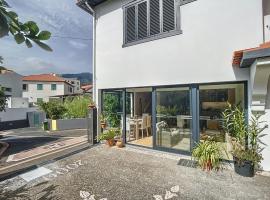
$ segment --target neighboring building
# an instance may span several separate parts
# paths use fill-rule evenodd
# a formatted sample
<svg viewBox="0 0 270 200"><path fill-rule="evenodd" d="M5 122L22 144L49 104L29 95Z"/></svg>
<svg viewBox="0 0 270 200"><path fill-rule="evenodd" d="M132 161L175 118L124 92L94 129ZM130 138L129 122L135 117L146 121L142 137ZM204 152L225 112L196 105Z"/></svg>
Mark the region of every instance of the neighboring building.
<svg viewBox="0 0 270 200"><path fill-rule="evenodd" d="M250 112L254 111L262 113L266 120L265 125L270 126L270 102L269 98L270 92L269 78L270 72L270 46L266 42L270 40L270 6L268 0L144 0L79 0L78 5L94 16L93 31L94 38L93 47L93 93L99 112L103 109L104 101L113 100L118 102L117 114L121 120L121 127L123 131L124 139L127 143L163 150L189 154L195 145L208 136L212 136L223 146L227 146L227 134L223 131L221 113L225 108L227 102L240 105ZM262 164L264 170L270 170L270 128L264 130L267 135L264 139L268 146L263 150L264 160ZM265 42L261 47L255 49L236 52L232 64L232 56L234 51L255 47Z"/></svg>
<svg viewBox="0 0 270 200"><path fill-rule="evenodd" d="M10 70L0 70L0 89L1 87L4 91L6 95L6 96L11 97L22 97L22 76L18 74L17 73Z"/></svg>
<svg viewBox="0 0 270 200"><path fill-rule="evenodd" d="M64 78L66 81L67 82L71 84L72 85L73 85L74 90L74 94L79 94L83 92L81 89L81 85L80 80L79 80L75 78Z"/></svg>
<svg viewBox="0 0 270 200"><path fill-rule="evenodd" d="M93 85L83 85L82 87L81 85L81 90L82 90L84 94L92 94Z"/></svg>
<svg viewBox="0 0 270 200"><path fill-rule="evenodd" d="M28 98L16 97L8 97L7 100L7 108L29 108L29 103Z"/></svg>
<svg viewBox="0 0 270 200"><path fill-rule="evenodd" d="M48 102L50 98L50 97L55 96L67 95L75 93L74 92L74 87L64 79L54 74L41 74L39 75L32 75L23 77L23 97L24 97L29 99L29 103L36 103L40 101Z"/></svg>

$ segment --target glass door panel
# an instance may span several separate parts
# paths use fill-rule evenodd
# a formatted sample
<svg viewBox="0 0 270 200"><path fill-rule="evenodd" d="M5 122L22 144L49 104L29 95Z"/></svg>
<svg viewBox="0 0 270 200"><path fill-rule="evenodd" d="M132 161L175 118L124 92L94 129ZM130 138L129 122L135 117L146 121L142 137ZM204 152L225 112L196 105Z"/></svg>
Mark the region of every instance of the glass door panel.
<svg viewBox="0 0 270 200"><path fill-rule="evenodd" d="M156 97L156 144L158 147L162 147L180 150L190 152L191 146L191 136L192 132L191 128L192 120L190 104L190 91L188 87L183 88L163 88L155 90L157 94Z"/></svg>
<svg viewBox="0 0 270 200"><path fill-rule="evenodd" d="M126 141L131 144L148 147L153 147L153 143L152 120L152 88L130 88L126 90Z"/></svg>
<svg viewBox="0 0 270 200"><path fill-rule="evenodd" d="M199 104L200 108L200 141L203 141L207 139L211 139L219 143L222 148L227 151L227 154L224 150L224 154L222 158L232 160L232 155L230 154L231 148L229 141L229 135L223 130L223 126L222 113L226 108L228 102L233 105L239 105L244 109L244 84L223 84L221 85L208 85L200 86L199 89L200 100Z"/></svg>

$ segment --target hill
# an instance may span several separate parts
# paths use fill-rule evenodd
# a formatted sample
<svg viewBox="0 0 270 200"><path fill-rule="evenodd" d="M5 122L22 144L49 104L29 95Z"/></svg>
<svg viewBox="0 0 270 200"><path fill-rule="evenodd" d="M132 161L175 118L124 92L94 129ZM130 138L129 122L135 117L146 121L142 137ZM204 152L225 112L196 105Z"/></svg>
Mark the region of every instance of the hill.
<svg viewBox="0 0 270 200"><path fill-rule="evenodd" d="M84 72L86 73L70 74L62 74L61 76L65 78L77 78L79 81L80 79L81 85L85 85L92 84L92 74L90 73Z"/></svg>

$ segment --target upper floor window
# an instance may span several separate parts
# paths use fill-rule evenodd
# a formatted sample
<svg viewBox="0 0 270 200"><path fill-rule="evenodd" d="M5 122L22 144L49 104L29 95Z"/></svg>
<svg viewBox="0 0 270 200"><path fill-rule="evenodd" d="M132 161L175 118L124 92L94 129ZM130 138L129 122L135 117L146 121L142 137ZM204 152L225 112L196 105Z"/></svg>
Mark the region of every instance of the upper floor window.
<svg viewBox="0 0 270 200"><path fill-rule="evenodd" d="M43 90L43 84L37 84L37 90Z"/></svg>
<svg viewBox="0 0 270 200"><path fill-rule="evenodd" d="M57 89L57 85L55 84L51 84L51 90L56 90Z"/></svg>
<svg viewBox="0 0 270 200"><path fill-rule="evenodd" d="M129 4L124 7L124 45L122 46L127 46L135 44L153 40L174 35L181 33L180 26L180 0L138 0Z"/></svg>

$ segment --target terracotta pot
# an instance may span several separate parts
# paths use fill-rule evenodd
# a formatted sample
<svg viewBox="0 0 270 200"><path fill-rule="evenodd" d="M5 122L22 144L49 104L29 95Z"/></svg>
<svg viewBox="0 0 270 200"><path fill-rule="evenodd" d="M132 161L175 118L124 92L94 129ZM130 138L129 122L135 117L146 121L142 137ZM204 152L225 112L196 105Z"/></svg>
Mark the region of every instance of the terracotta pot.
<svg viewBox="0 0 270 200"><path fill-rule="evenodd" d="M106 140L106 144L110 147L114 146L115 142L114 139L108 139L110 140Z"/></svg>
<svg viewBox="0 0 270 200"><path fill-rule="evenodd" d="M213 168L212 164L210 160L208 160L204 165L203 170L211 171Z"/></svg>
<svg viewBox="0 0 270 200"><path fill-rule="evenodd" d="M101 122L101 128L104 129L106 128L106 123L105 122Z"/></svg>
<svg viewBox="0 0 270 200"><path fill-rule="evenodd" d="M117 140L116 145L118 148L123 148L124 146L124 142L121 140Z"/></svg>
<svg viewBox="0 0 270 200"><path fill-rule="evenodd" d="M94 104L90 104L88 107L91 109L94 109L96 106Z"/></svg>

